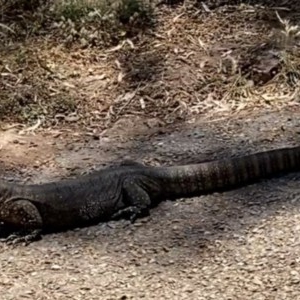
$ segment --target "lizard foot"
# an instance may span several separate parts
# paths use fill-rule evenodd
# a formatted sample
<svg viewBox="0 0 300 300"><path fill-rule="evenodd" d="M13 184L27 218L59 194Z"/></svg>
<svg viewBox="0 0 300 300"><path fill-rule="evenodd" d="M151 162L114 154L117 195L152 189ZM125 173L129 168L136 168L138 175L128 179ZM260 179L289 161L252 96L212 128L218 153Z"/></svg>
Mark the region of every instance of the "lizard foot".
<svg viewBox="0 0 300 300"><path fill-rule="evenodd" d="M29 233L24 234L24 232L20 232L9 235L7 238L0 239L0 242L3 242L7 244L8 245L15 245L19 244L24 243L26 246L32 242L37 241L41 239L41 230L34 230Z"/></svg>
<svg viewBox="0 0 300 300"><path fill-rule="evenodd" d="M112 215L112 219L115 220L119 220L117 219L124 218L129 219L131 223L134 223L138 217L139 217L146 214L146 212L142 211L141 208L140 208L136 206L130 206L120 210L116 213Z"/></svg>

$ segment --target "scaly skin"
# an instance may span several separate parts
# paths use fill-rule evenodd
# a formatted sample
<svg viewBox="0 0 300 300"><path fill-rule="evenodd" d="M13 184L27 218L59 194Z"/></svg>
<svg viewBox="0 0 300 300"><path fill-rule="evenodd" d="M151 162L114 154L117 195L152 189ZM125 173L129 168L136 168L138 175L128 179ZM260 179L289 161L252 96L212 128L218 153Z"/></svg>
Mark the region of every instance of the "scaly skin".
<svg viewBox="0 0 300 300"><path fill-rule="evenodd" d="M138 217L148 213L150 208L165 199L173 199L196 196L207 193L235 188L263 179L280 175L286 173L300 170L300 147L294 147L263 152L236 158L232 158L191 165L168 167L149 167L134 163L127 162L120 166L101 170L78 178L37 185L19 185L14 183L0 182L0 221L18 230L38 233L42 231L52 232L90 225L109 220L127 216L133 221Z"/></svg>

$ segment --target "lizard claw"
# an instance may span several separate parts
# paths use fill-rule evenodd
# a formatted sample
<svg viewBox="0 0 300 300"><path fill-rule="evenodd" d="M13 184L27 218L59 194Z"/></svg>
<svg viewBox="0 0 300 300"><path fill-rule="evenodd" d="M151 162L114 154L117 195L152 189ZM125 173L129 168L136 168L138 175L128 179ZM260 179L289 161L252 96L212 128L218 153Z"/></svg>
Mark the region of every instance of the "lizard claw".
<svg viewBox="0 0 300 300"><path fill-rule="evenodd" d="M133 224L134 224L137 219L139 215L138 213L132 213L129 218L130 223Z"/></svg>
<svg viewBox="0 0 300 300"><path fill-rule="evenodd" d="M142 212L141 208L135 206L131 206L120 210L114 214L112 215L112 219L117 220L115 219L125 218L129 219L131 223L134 223L138 217L142 214Z"/></svg>
<svg viewBox="0 0 300 300"><path fill-rule="evenodd" d="M0 242L4 243L8 243L7 244L16 239L19 237L17 234L10 234L9 236L5 238L1 238L0 241Z"/></svg>
<svg viewBox="0 0 300 300"><path fill-rule="evenodd" d="M10 235L6 238L4 238L0 239L0 242L3 242L7 244L8 245L15 245L23 243L26 245L30 244L30 243L41 239L41 230L35 230L25 235L22 235L22 233L15 233Z"/></svg>

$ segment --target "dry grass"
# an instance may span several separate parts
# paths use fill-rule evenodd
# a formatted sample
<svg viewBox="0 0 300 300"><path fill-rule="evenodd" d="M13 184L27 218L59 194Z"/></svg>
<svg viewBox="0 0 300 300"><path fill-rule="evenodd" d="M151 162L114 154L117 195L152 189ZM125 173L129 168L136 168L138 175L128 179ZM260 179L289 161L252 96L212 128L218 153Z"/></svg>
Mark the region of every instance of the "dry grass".
<svg viewBox="0 0 300 300"><path fill-rule="evenodd" d="M18 121L28 120L34 123L40 118L46 121L41 125L54 126L61 122L74 122L90 127L108 127L120 118L131 114L159 118L165 122L170 123L180 119L192 121L195 117L231 114L242 110L272 106L278 108L288 105L298 105L298 71L300 60L298 48L299 28L290 20L279 16L288 9L273 10L260 6L239 5L218 7L212 10L206 5L198 9L186 3L176 7L160 6L155 8L151 14L152 24L142 27L136 26L133 19L119 18L117 25L110 13L113 9L116 13L121 6L110 6L105 3L106 11L102 8L103 1L56 1L49 13L43 16L43 22L26 26L20 31L20 20L3 19L0 28L5 45L1 49L1 76L0 91L1 107L0 114L2 118L13 116ZM36 14L46 11L41 8ZM139 11L136 7L129 11ZM270 20L277 25L270 25Z"/></svg>

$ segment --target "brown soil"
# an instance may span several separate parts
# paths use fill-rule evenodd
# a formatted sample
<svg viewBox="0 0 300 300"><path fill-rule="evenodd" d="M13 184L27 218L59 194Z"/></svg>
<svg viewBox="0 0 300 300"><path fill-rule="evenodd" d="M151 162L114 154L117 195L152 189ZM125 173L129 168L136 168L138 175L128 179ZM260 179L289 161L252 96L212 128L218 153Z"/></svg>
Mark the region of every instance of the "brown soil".
<svg viewBox="0 0 300 300"><path fill-rule="evenodd" d="M298 84L291 85L288 76L292 69L296 72L299 65L297 43L280 50L269 42L278 24L273 11L257 6L238 5L230 6L216 4L192 10L189 6L159 6L156 12L156 26L130 38L127 43L98 48L80 48L77 42L68 47L54 39L58 36L45 32L45 39L38 35L17 40L12 38L9 43L0 47L1 69L0 93L2 124L0 135L0 150L1 178L25 182L44 182L74 176L127 158L153 165L168 165L192 163L299 144L300 130ZM139 220L133 225L125 221L107 223L78 230L44 236L42 240L28 245L14 247L0 244L0 299L257 299L300 299L299 236L300 232L299 185L300 179L297 173L267 181L225 193L162 203L152 211L150 217ZM270 55L268 46L289 58L289 64L280 62ZM293 11L283 10L292 20L297 2ZM245 66L249 74L238 74ZM254 70L262 68L262 78ZM257 59L246 60L250 53Z"/></svg>

